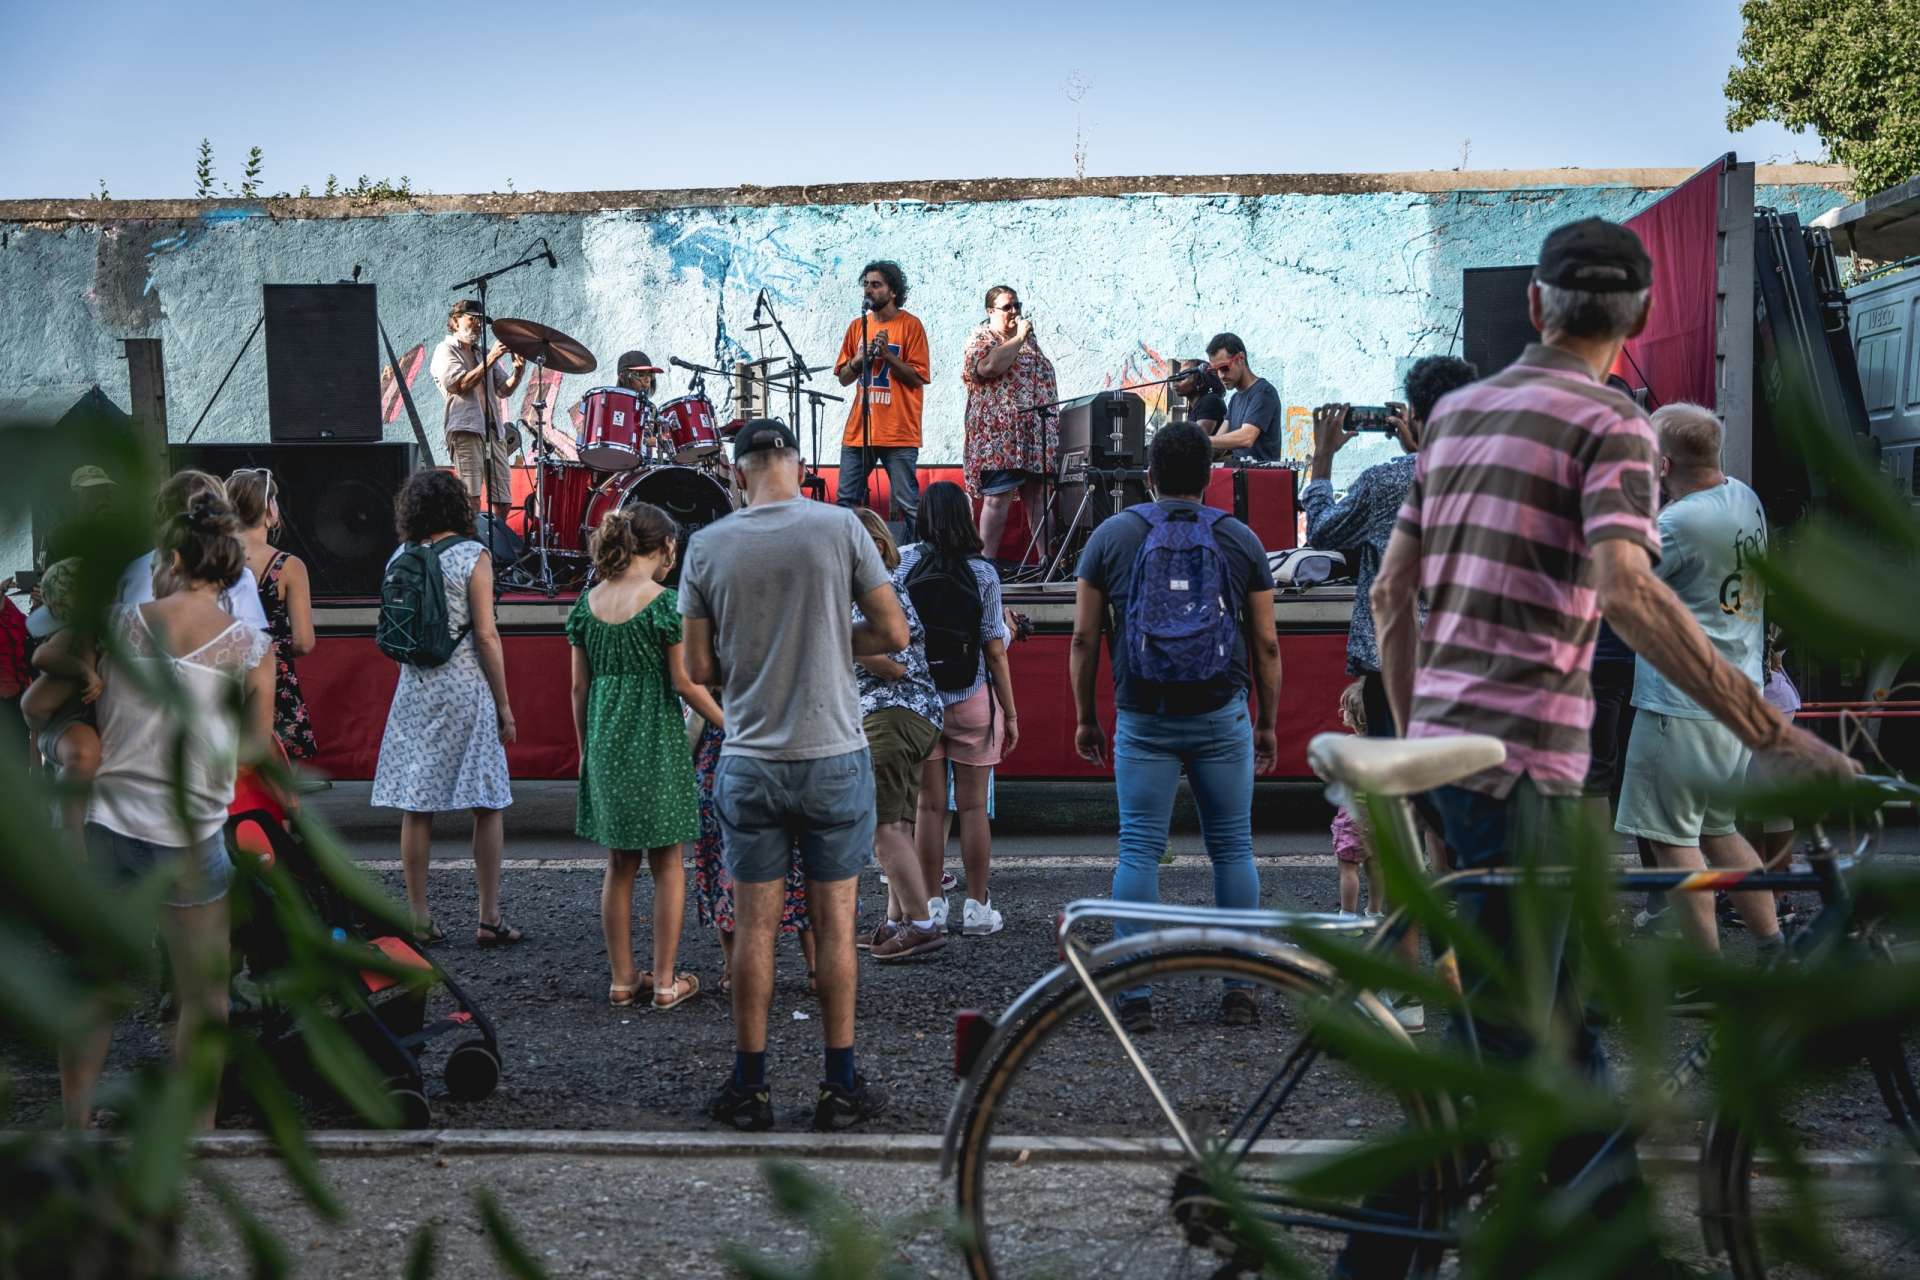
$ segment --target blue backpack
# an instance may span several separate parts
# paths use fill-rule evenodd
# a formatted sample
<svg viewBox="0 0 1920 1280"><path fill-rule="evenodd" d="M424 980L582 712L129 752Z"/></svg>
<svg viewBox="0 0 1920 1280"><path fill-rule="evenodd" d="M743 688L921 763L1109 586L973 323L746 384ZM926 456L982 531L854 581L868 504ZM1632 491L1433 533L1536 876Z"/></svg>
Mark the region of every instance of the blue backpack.
<svg viewBox="0 0 1920 1280"><path fill-rule="evenodd" d="M1213 528L1227 513L1211 508L1170 512L1154 502L1127 509L1147 522L1149 531L1133 562L1124 622L1129 665L1134 678L1159 683L1201 683L1228 673L1234 661L1238 642L1236 613L1228 596L1227 567Z"/></svg>

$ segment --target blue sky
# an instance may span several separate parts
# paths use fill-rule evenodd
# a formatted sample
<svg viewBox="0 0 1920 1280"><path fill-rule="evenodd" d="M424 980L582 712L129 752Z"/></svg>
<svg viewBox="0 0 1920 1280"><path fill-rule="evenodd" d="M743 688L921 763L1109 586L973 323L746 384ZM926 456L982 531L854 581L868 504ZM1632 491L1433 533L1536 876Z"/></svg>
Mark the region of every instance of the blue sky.
<svg viewBox="0 0 1920 1280"><path fill-rule="evenodd" d="M1728 148L1751 160L1818 159L1820 142L1770 125L1730 136L1721 88L1740 35L1736 0L1619 0L1604 8L1498 0L1470 5L1394 0L1228 5L1029 3L982 5L551 3L145 3L27 0L9 13L10 74L0 84L0 197L77 197L105 185L118 198L190 196L198 140L212 139L219 178L236 183L249 146L264 148L266 192L371 174L438 192L577 190L965 177L1072 176L1077 131L1084 134L1089 176L1458 168L1516 168L1700 165Z"/></svg>

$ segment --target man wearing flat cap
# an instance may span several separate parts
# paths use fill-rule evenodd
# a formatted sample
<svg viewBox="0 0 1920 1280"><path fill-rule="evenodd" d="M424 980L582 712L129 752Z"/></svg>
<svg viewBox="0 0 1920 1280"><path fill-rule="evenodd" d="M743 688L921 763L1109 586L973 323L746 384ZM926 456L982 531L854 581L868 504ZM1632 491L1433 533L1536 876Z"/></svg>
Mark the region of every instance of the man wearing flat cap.
<svg viewBox="0 0 1920 1280"><path fill-rule="evenodd" d="M497 522L504 522L512 501L508 462L513 450L509 445L506 425L496 419L489 439L483 380L501 400L517 389L525 363L524 358L496 344L483 363L479 353L480 335L487 320L474 300L462 299L454 304L447 318L448 335L437 347L430 363L431 375L443 394L445 409L445 444L450 461L479 513L484 503L490 503ZM503 356L511 359L511 375L499 366Z"/></svg>
<svg viewBox="0 0 1920 1280"><path fill-rule="evenodd" d="M1651 424L1633 400L1603 382L1628 341L1647 325L1654 266L1637 236L1628 228L1595 217L1559 227L1546 237L1529 291L1530 320L1541 335L1508 369L1442 397L1432 413L1406 499L1371 593L1385 681L1397 724L1409 739L1486 734L1504 742L1505 761L1428 793L1458 871L1558 862L1609 846L1607 832L1581 831L1589 726L1595 712L1588 673L1602 615L1630 648L1780 773L1791 776L1845 775L1853 763L1770 708L1752 680L1718 653L1683 602L1652 570L1662 551L1655 519L1659 451ZM1520 991L1558 992L1555 1008L1576 1057L1594 1075L1605 1074L1605 1056L1570 992L1561 961L1565 903L1525 946L1516 944L1513 907L1504 891L1461 891L1459 917L1482 931L1521 975ZM1461 970L1482 1052L1514 1060L1534 1052L1527 1019L1464 959ZM1616 1216L1644 1192L1630 1146L1615 1144L1588 1177L1595 1220ZM1383 1236L1352 1239L1335 1274L1370 1277L1404 1274L1414 1243ZM1561 1183L1586 1167L1606 1143L1605 1135L1577 1135L1553 1154L1547 1173ZM1376 1209L1404 1208L1405 1187L1376 1198ZM1424 629L1416 624L1416 600L1423 590L1429 606Z"/></svg>

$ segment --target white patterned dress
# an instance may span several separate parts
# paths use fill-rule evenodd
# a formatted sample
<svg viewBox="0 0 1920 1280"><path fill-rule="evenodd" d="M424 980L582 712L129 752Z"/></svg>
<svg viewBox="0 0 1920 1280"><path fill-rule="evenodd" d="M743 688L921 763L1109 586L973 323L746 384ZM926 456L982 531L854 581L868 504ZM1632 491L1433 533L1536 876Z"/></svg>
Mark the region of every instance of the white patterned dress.
<svg viewBox="0 0 1920 1280"><path fill-rule="evenodd" d="M496 705L479 662L473 634L469 631L446 663L438 667L402 666L382 739L371 800L372 805L416 812L441 812L465 809L503 809L511 804L506 754L498 733ZM485 548L478 542L466 541L445 552L441 559L450 623L456 631L469 622L468 581Z"/></svg>

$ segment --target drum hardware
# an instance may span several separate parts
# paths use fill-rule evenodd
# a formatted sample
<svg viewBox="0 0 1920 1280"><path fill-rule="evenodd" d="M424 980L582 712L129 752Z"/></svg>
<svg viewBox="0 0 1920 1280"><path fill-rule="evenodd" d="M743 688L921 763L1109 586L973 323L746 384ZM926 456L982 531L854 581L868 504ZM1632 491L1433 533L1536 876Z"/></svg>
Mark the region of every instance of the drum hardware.
<svg viewBox="0 0 1920 1280"><path fill-rule="evenodd" d="M702 390L669 401L658 407L657 416L674 462L685 465L720 451L721 444L713 406Z"/></svg>
<svg viewBox="0 0 1920 1280"><path fill-rule="evenodd" d="M732 381L739 415L715 431L718 439L731 440L748 419L770 415L772 390L787 391L794 420L798 419L800 402L804 399L811 412L812 452L805 465L802 486L810 490L825 485L818 473L821 434L820 413L825 402L844 403L844 397L799 385L802 380L824 370L826 366L809 366L795 358L784 371L772 374L767 368L779 358L738 362L729 370L695 364L672 356L668 364L690 373L690 389L703 388L705 375Z"/></svg>
<svg viewBox="0 0 1920 1280"><path fill-rule="evenodd" d="M530 320L502 318L493 322L494 335L500 344L532 363L566 374L584 374L597 369L597 360L585 346L557 329Z"/></svg>

